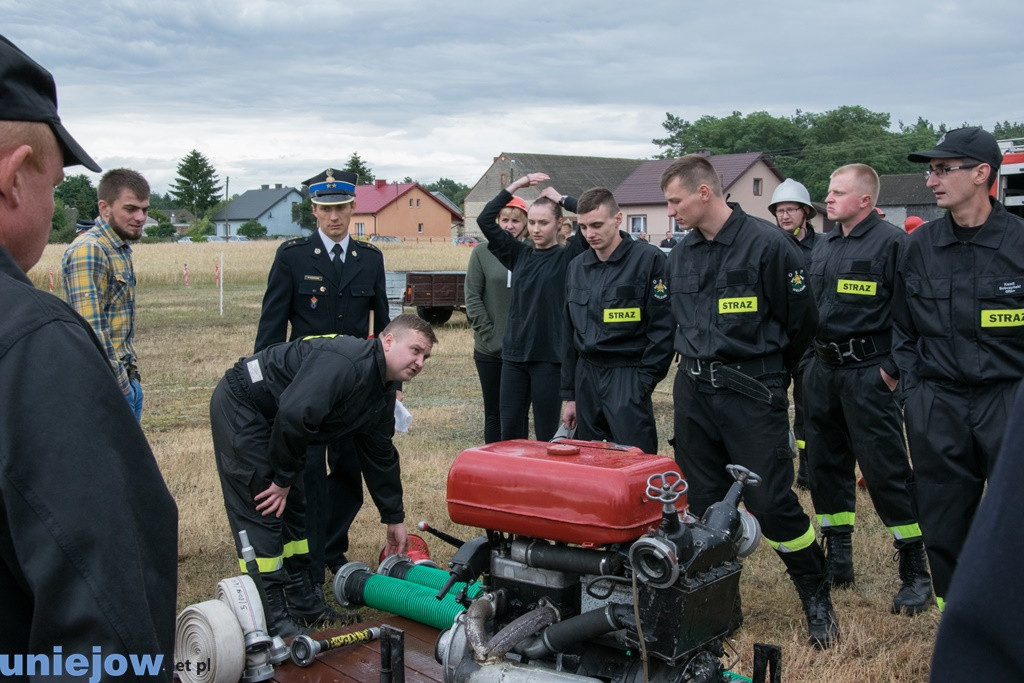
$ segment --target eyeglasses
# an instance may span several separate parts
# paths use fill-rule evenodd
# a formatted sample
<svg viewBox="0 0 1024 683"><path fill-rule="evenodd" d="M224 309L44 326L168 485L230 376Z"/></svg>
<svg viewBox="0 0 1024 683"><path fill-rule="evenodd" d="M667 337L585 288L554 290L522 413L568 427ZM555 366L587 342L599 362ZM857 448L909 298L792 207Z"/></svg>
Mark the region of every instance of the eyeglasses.
<svg viewBox="0 0 1024 683"><path fill-rule="evenodd" d="M962 164L958 166L950 166L952 167L941 166L933 168L929 168L925 173L926 178L930 178L933 174L939 178L944 178L950 171L967 170L981 166L980 162L974 164Z"/></svg>
<svg viewBox="0 0 1024 683"><path fill-rule="evenodd" d="M802 207L795 208L780 208L776 209L775 214L778 216L783 216L791 214L797 214L803 211Z"/></svg>

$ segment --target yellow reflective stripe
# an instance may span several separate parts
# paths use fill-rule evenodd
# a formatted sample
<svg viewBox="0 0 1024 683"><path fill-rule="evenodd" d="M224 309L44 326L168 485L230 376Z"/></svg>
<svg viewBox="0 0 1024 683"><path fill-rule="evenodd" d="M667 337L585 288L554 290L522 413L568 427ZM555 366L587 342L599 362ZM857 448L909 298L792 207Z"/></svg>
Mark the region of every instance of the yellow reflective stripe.
<svg viewBox="0 0 1024 683"><path fill-rule="evenodd" d="M796 552L804 549L814 544L816 540L816 538L813 526L809 524L807 531L800 536L792 540L777 542L765 537L765 539L773 549L781 553Z"/></svg>
<svg viewBox="0 0 1024 683"><path fill-rule="evenodd" d="M847 280L841 279L837 281L837 293L851 294L871 296L875 296L877 292L877 283L870 281Z"/></svg>
<svg viewBox="0 0 1024 683"><path fill-rule="evenodd" d="M893 534L896 539L901 540L920 538L923 535L917 522L909 525L896 526L888 528Z"/></svg>
<svg viewBox="0 0 1024 683"><path fill-rule="evenodd" d="M796 441L796 445L798 449L804 449L806 448L806 444L805 440L797 439Z"/></svg>
<svg viewBox="0 0 1024 683"><path fill-rule="evenodd" d="M758 310L757 296L752 297L745 297L723 298L718 300L718 313L723 314L755 312Z"/></svg>
<svg viewBox="0 0 1024 683"><path fill-rule="evenodd" d="M641 320L641 308L620 308L618 309L604 309L603 314L603 322L608 323L637 322Z"/></svg>
<svg viewBox="0 0 1024 683"><path fill-rule="evenodd" d="M818 522L822 529L837 526L854 526L855 522L855 512L840 512L831 514L821 514L817 515Z"/></svg>
<svg viewBox="0 0 1024 683"><path fill-rule="evenodd" d="M257 565L260 573L270 573L282 568L283 564L281 555L276 557L268 558L256 558ZM241 558L239 558L239 564L243 573L246 573L246 562Z"/></svg>
<svg viewBox="0 0 1024 683"><path fill-rule="evenodd" d="M306 336L301 338L303 340L309 340L323 338L334 338L340 336L344 336L336 333L331 334L313 335Z"/></svg>
<svg viewBox="0 0 1024 683"><path fill-rule="evenodd" d="M981 310L981 327L985 328L992 327L1015 327L1024 326L1024 309L1001 309L997 310Z"/></svg>
<svg viewBox="0 0 1024 683"><path fill-rule="evenodd" d="M308 539L297 539L284 544L283 553L283 558L288 558L296 555L309 553Z"/></svg>
<svg viewBox="0 0 1024 683"><path fill-rule="evenodd" d="M945 606L945 602L944 598L936 596L936 602L940 613L944 611Z"/></svg>

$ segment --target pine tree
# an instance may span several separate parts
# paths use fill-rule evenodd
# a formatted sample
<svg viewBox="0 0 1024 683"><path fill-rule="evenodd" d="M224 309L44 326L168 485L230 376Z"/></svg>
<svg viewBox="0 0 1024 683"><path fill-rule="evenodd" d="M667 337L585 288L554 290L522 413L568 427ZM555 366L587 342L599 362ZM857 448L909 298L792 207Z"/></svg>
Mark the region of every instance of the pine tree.
<svg viewBox="0 0 1024 683"><path fill-rule="evenodd" d="M357 152L353 152L349 158L346 167L341 170L354 173L358 176L358 184L369 184L373 182L374 178L373 172L359 156Z"/></svg>
<svg viewBox="0 0 1024 683"><path fill-rule="evenodd" d="M177 176L170 192L180 203L182 207L187 208L196 216L200 216L209 208L217 204L219 200L222 188L218 183L218 179L215 169L206 157L194 149L182 159L177 168Z"/></svg>

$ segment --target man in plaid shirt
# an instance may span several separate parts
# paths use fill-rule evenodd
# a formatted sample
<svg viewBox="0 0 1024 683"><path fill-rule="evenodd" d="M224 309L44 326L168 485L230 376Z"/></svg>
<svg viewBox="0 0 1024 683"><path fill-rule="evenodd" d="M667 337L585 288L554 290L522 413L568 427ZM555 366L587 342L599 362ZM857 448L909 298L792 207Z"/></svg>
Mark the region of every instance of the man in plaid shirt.
<svg viewBox="0 0 1024 683"><path fill-rule="evenodd" d="M135 280L130 241L140 239L150 204L150 188L144 177L136 171L115 168L102 177L97 189L99 214L92 228L80 234L65 251L62 261L63 281L67 301L90 325L104 347L114 373L137 419L141 419L143 398L134 341L135 299Z"/></svg>

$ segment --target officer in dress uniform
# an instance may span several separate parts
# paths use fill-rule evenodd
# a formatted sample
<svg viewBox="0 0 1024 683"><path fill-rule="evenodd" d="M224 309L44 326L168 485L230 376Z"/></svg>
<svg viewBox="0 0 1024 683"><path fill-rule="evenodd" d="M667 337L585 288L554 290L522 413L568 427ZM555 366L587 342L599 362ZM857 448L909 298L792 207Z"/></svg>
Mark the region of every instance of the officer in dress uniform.
<svg viewBox="0 0 1024 683"><path fill-rule="evenodd" d="M307 182L313 211L318 227L312 235L287 241L280 246L270 271L255 343L256 353L273 344L313 335L340 334L363 338L378 334L389 322L383 254L373 244L352 239L348 228L355 208L356 174L328 169ZM362 482L356 443L344 439L327 445L326 465L323 446L313 446L306 456L304 474L307 500L306 521L311 561L310 568L315 586L321 587L325 566L335 569L346 562L345 553L348 548L348 529L362 504ZM289 323L292 333L285 337Z"/></svg>

